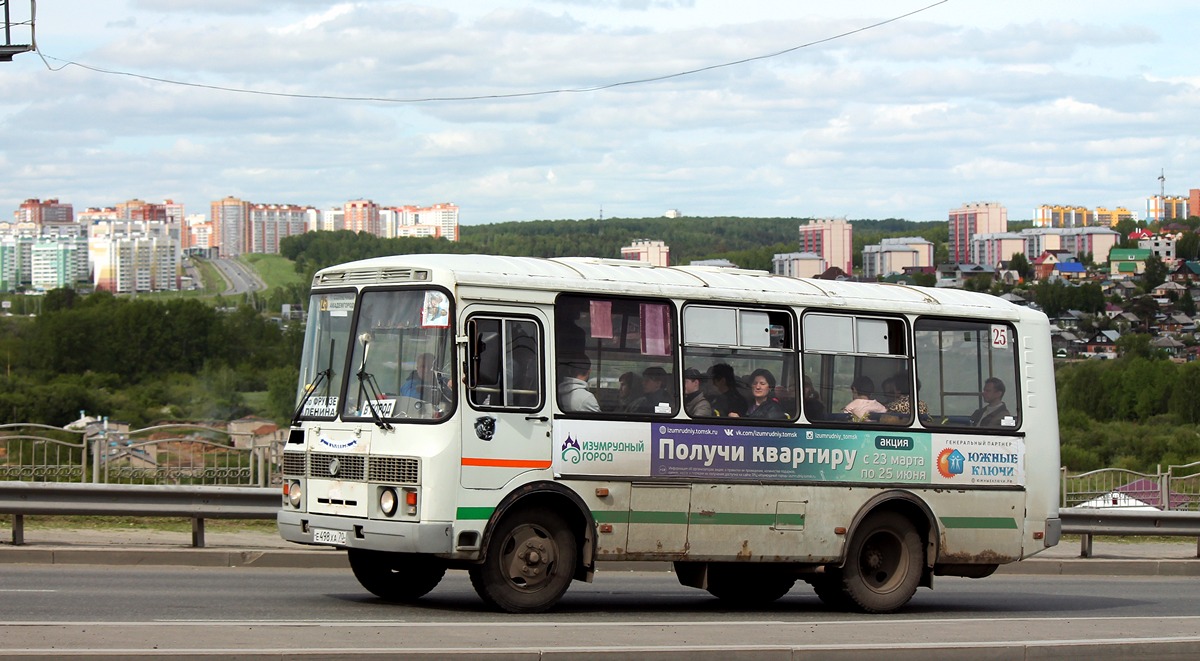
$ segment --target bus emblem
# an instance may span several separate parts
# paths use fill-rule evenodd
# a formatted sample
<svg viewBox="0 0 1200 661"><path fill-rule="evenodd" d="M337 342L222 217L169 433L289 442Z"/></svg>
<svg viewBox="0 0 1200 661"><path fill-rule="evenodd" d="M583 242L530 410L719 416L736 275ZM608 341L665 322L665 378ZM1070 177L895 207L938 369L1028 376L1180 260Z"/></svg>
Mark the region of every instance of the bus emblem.
<svg viewBox="0 0 1200 661"><path fill-rule="evenodd" d="M481 440L486 441L491 441L494 435L496 422L495 418L487 416L481 416L476 419L474 426L477 437Z"/></svg>
<svg viewBox="0 0 1200 661"><path fill-rule="evenodd" d="M337 477L340 470L341 464L340 459L335 457L330 462L328 467L328 471L331 477Z"/></svg>
<svg viewBox="0 0 1200 661"><path fill-rule="evenodd" d="M561 449L561 456L564 462L574 464L578 464L582 458L582 453L578 441L568 436Z"/></svg>

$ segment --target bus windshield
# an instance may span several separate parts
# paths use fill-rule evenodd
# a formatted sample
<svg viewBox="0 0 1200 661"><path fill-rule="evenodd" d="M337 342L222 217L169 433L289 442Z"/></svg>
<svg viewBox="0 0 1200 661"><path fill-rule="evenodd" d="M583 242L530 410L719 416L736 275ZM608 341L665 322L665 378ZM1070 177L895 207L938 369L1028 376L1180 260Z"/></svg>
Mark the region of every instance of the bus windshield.
<svg viewBox="0 0 1200 661"><path fill-rule="evenodd" d="M352 291L331 293L315 293L310 298L308 319L300 369L296 419L332 419L337 416L338 400L350 335L352 316L356 294Z"/></svg>
<svg viewBox="0 0 1200 661"><path fill-rule="evenodd" d="M402 290L368 290L363 293L358 307L345 402L339 407L342 419L395 420L440 420L449 416L455 405L453 345L449 294L431 289L406 289Z"/></svg>

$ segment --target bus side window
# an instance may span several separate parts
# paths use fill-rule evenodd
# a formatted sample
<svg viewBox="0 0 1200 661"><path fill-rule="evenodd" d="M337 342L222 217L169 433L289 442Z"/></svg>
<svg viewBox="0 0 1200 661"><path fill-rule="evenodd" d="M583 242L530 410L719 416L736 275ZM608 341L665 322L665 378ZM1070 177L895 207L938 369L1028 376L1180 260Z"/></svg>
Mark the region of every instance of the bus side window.
<svg viewBox="0 0 1200 661"><path fill-rule="evenodd" d="M1017 371L1016 329L1007 323L923 318L914 324L917 374L917 383L920 398L928 404L928 420L921 419L927 425L965 427L988 427L1011 432L1020 426L1021 384Z"/></svg>
<svg viewBox="0 0 1200 661"><path fill-rule="evenodd" d="M541 370L539 328L535 322L523 319L476 317L469 321L470 348L467 385L471 402L475 407L534 409L540 406L542 399L540 384Z"/></svg>

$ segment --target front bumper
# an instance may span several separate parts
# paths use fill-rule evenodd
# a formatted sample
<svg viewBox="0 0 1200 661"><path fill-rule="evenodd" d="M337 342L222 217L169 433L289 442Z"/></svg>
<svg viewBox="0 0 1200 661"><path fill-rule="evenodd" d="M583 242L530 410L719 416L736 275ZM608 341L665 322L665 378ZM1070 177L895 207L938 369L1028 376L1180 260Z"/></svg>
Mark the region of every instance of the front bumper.
<svg viewBox="0 0 1200 661"><path fill-rule="evenodd" d="M329 544L313 542L313 528L346 532L347 547L399 553L445 554L453 552L453 524L449 522L408 522L380 521L297 512L284 509L277 514L278 530L283 539L302 544L329 546Z"/></svg>

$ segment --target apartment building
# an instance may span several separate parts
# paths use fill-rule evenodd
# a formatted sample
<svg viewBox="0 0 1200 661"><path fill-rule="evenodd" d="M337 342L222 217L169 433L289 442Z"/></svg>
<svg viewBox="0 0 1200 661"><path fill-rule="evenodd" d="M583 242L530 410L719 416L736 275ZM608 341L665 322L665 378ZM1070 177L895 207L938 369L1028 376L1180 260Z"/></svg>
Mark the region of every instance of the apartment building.
<svg viewBox="0 0 1200 661"><path fill-rule="evenodd" d="M638 239L633 241L629 246L621 247L621 258L623 259L647 263L657 266L670 266L670 248L661 240Z"/></svg>
<svg viewBox="0 0 1200 661"><path fill-rule="evenodd" d="M114 221L93 225L90 229L88 248L92 269L92 279L95 289L121 293L179 290L180 242L171 236L171 229L168 223L155 221Z"/></svg>
<svg viewBox="0 0 1200 661"><path fill-rule="evenodd" d="M74 216L73 205L66 203L62 203L56 198L44 200L34 198L24 200L14 213L13 221L18 224L29 223L39 226L46 224L70 224L75 222Z"/></svg>
<svg viewBox="0 0 1200 661"><path fill-rule="evenodd" d="M1112 229L1101 227L1088 227L1084 228L1034 228L1023 230L1020 234L1026 239L1025 255L1031 263L1045 251L1064 250L1078 256L1082 259L1084 255L1090 254L1094 263L1100 264L1109 260L1110 251L1122 240L1120 234Z"/></svg>
<svg viewBox="0 0 1200 661"><path fill-rule="evenodd" d="M357 233L365 232L377 236L384 236L380 222L380 206L371 200L353 200L346 203L344 207L344 228Z"/></svg>
<svg viewBox="0 0 1200 661"><path fill-rule="evenodd" d="M249 220L250 203L234 197L230 196L211 203L209 220L212 224L212 236L221 257L235 257L248 251L245 235Z"/></svg>
<svg viewBox="0 0 1200 661"><path fill-rule="evenodd" d="M1097 224L1096 214L1086 207L1080 206L1056 205L1042 205L1034 210L1033 226L1037 228L1066 228L1089 227Z"/></svg>
<svg viewBox="0 0 1200 661"><path fill-rule="evenodd" d="M1181 220L1188 218L1188 197L1176 196L1153 195L1147 198L1146 217L1148 221L1156 221Z"/></svg>
<svg viewBox="0 0 1200 661"><path fill-rule="evenodd" d="M969 203L949 212L949 258L952 263L971 263L970 247L971 237L977 234L1007 233L1007 210L1002 204L991 202Z"/></svg>
<svg viewBox="0 0 1200 661"><path fill-rule="evenodd" d="M884 238L880 244L864 246L862 255L863 275L864 279L875 279L895 273L903 273L906 268L921 267L930 267L934 265L934 247L932 243L921 237Z"/></svg>
<svg viewBox="0 0 1200 661"><path fill-rule="evenodd" d="M307 231L309 208L296 205L282 204L254 204L250 206L247 230L248 235L246 244L250 253L278 254L280 241L286 237L302 234Z"/></svg>
<svg viewBox="0 0 1200 661"><path fill-rule="evenodd" d="M452 241L457 241L459 234L459 207L451 203L440 203L425 207L412 205L388 207L384 222L384 236L389 238L394 237L440 237Z"/></svg>
<svg viewBox="0 0 1200 661"><path fill-rule="evenodd" d="M827 262L818 254L806 252L784 253L774 254L772 260L772 273L797 278L809 278L818 276L828 269Z"/></svg>
<svg viewBox="0 0 1200 661"><path fill-rule="evenodd" d="M848 274L853 272L853 230L851 224L843 219L815 219L804 225L799 226L799 251L820 255L829 267L838 267Z"/></svg>

